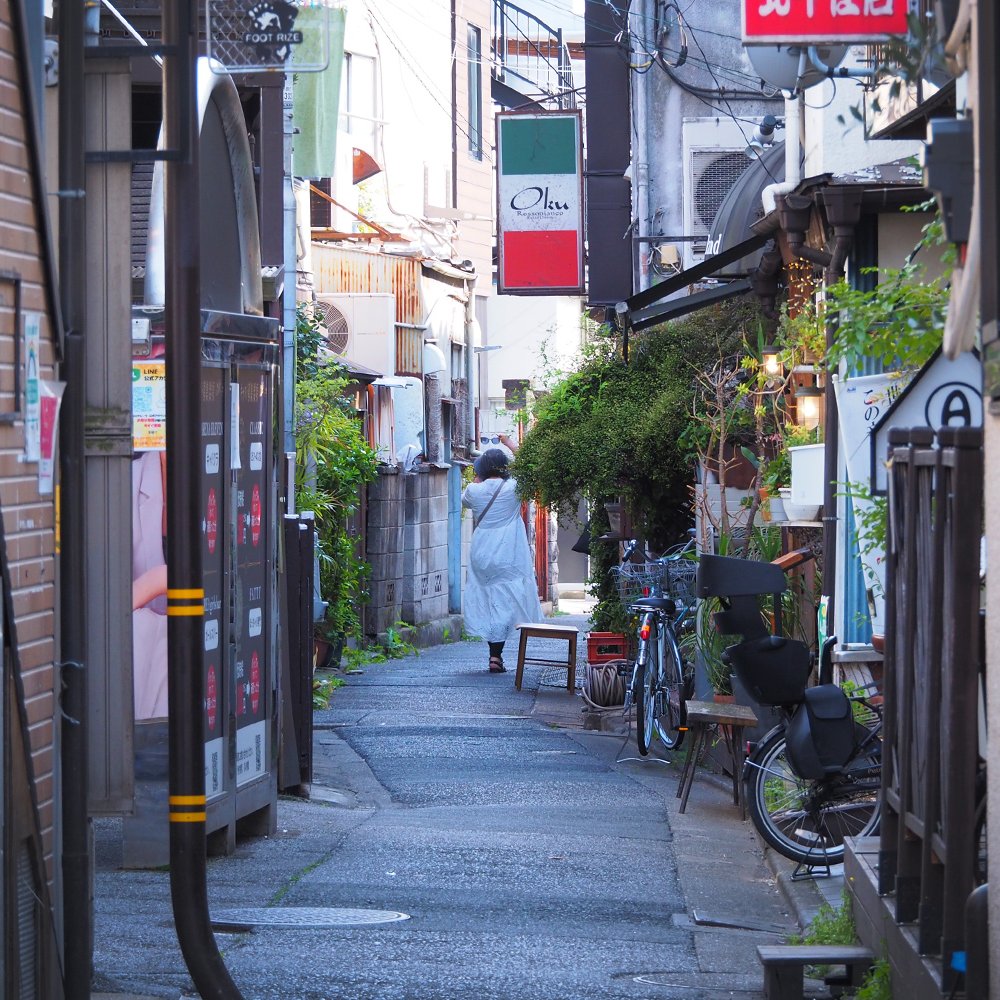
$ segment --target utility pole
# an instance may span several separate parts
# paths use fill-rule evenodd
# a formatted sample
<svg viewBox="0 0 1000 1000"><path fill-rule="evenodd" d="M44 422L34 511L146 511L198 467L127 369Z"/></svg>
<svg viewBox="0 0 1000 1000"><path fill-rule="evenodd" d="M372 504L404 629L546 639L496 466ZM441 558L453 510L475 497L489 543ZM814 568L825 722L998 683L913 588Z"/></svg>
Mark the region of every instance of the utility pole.
<svg viewBox="0 0 1000 1000"><path fill-rule="evenodd" d="M198 49L198 7L195 0L175 0L163 7L164 73L164 130L167 149L174 153L165 163L166 349L168 640L169 792L170 880L176 933L186 964L199 994L206 1000L242 1000L221 957L211 927L207 902L206 817L202 653L204 622L204 598L201 547L199 476L201 353L199 164L195 72Z"/></svg>

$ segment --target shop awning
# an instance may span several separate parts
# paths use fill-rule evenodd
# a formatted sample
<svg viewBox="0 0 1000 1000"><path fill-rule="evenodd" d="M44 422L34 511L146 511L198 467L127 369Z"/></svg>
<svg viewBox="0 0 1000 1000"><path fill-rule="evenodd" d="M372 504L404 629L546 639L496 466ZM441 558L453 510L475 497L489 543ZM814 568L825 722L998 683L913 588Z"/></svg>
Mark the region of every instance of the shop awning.
<svg viewBox="0 0 1000 1000"><path fill-rule="evenodd" d="M753 226L763 218L762 193L767 185L784 181L784 142L769 147L744 171L721 202L709 234L708 247L714 250L714 260L725 251L742 243L753 234ZM760 261L761 253L759 248L714 271L714 276L721 278L745 277L756 269Z"/></svg>
<svg viewBox="0 0 1000 1000"><path fill-rule="evenodd" d="M726 267L738 261L753 251L764 246L772 238L772 234L753 234L742 242L723 252L707 258L698 264L630 297L626 302L632 316L651 305L699 281L713 277Z"/></svg>
<svg viewBox="0 0 1000 1000"><path fill-rule="evenodd" d="M745 294L751 290L751 282L747 279L741 279L683 297L655 304L644 309L637 310L631 314L631 326L633 330L639 330L679 317L739 295Z"/></svg>

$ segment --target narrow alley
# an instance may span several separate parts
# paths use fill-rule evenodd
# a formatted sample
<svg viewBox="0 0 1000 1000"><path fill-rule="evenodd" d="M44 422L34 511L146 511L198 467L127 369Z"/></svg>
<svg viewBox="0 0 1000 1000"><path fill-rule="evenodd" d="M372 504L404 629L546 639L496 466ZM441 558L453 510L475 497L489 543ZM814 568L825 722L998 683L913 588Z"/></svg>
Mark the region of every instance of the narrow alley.
<svg viewBox="0 0 1000 1000"><path fill-rule="evenodd" d="M522 692L514 691L513 673L487 674L483 643L458 641L363 669L334 694L330 709L316 713L315 775L312 800L281 799L276 837L241 839L234 855L209 861L209 902L223 958L246 999L573 1000L675 997L761 997L762 976L754 946L783 940L798 927L752 832L732 805L728 778L698 775L686 813L679 816L675 796L682 755L670 763L636 759L634 737L583 730L582 700L565 692L565 673L549 667L528 667ZM172 930L167 872L122 872L109 845L117 843L113 823L97 824L95 995L175 998L193 991ZM585 618L562 617L560 623L585 625Z"/></svg>

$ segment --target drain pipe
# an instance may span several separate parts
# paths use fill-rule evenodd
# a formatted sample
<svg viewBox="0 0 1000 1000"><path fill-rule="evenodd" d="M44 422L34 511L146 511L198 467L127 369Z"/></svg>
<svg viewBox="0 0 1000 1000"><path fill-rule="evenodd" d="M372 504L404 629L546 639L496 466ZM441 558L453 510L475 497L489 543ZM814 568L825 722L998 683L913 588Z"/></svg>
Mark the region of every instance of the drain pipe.
<svg viewBox="0 0 1000 1000"><path fill-rule="evenodd" d="M284 175L282 188L283 196L283 261L282 324L283 328L282 373L283 449L286 453L295 453L294 413L296 360L297 305L296 202L292 169L293 106L292 101L292 75L285 73L283 90L283 142L282 155Z"/></svg>
<svg viewBox="0 0 1000 1000"><path fill-rule="evenodd" d="M64 941L64 985L66 1000L86 1000L90 997L93 945L93 922L91 874L91 821L88 814L88 755L87 638L86 604L80 599L86 585L85 401L86 245L85 159L84 12L82 3L59 3L58 14L60 52L60 81L58 97L59 283L60 306L66 331L62 376L67 385L61 408L59 453L60 477L57 497L71 497L73 502L61 504L62 554L58 557L61 580L60 627L61 682L62 858Z"/></svg>
<svg viewBox="0 0 1000 1000"><path fill-rule="evenodd" d="M797 92L785 98L785 160L784 181L768 185L762 191L761 196L764 213L768 215L776 209L775 198L790 193L797 187L801 180L801 94ZM804 54L800 59L800 73L805 70L801 65Z"/></svg>
<svg viewBox="0 0 1000 1000"><path fill-rule="evenodd" d="M477 276L473 275L466 282L465 323L465 357L466 403L465 423L467 454L470 458L477 452L475 421L474 392L473 380L474 376L474 325L475 321L474 298L474 290Z"/></svg>
<svg viewBox="0 0 1000 1000"><path fill-rule="evenodd" d="M202 643L204 599L200 535L200 491L198 455L201 352L198 134L195 93L198 15L195 0L178 0L163 7L162 37L170 56L164 60L164 129L167 147L183 151L179 158L165 163L166 354L167 454L168 673L170 882L175 928L185 962L199 995L206 1000L243 1000L222 960L211 927L207 901L206 820L203 713L191 708L203 704Z"/></svg>
<svg viewBox="0 0 1000 1000"><path fill-rule="evenodd" d="M835 567L837 552L837 517L839 461L839 426L837 400L832 380L827 372L824 390L824 398L826 418L824 460L823 545L824 566ZM838 187L823 188L821 196L827 219L834 232L834 244L830 262L825 272L825 283L829 285L843 278L847 258L861 214L861 192L858 188ZM835 572L823 572L822 591L828 602L827 621L835 621ZM826 348L828 354L836 338L836 325L826 322Z"/></svg>

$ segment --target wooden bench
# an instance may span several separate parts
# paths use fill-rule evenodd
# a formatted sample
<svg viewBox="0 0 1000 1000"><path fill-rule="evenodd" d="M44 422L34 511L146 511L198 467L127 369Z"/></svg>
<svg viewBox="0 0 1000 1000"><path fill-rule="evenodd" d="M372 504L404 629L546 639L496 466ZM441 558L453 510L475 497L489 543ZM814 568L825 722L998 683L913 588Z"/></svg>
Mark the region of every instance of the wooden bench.
<svg viewBox="0 0 1000 1000"><path fill-rule="evenodd" d="M568 671L567 690L572 693L575 689L578 629L574 627L546 624L521 624L516 626L520 633L518 655L515 678L515 689L521 690L524 667L525 663L539 664L564 668ZM568 641L567 657L563 659L540 658L526 656L528 638L558 639Z"/></svg>
<svg viewBox="0 0 1000 1000"><path fill-rule="evenodd" d="M731 755L733 763L733 803L741 809L741 814L745 819L745 808L742 799L742 772L745 750L743 735L744 729L754 727L758 720L751 707L730 703L692 701L685 702L688 729L692 738L692 744L686 760L676 795L681 799L679 812L684 814L698 762L710 733L716 731L721 735Z"/></svg>
<svg viewBox="0 0 1000 1000"><path fill-rule="evenodd" d="M758 945L756 951L764 969L764 993L767 1000L802 1000L804 987L804 968L811 965L845 966L844 976L831 975L826 977L827 985L855 989L861 985L867 973L874 963L874 954L863 946L817 945Z"/></svg>

